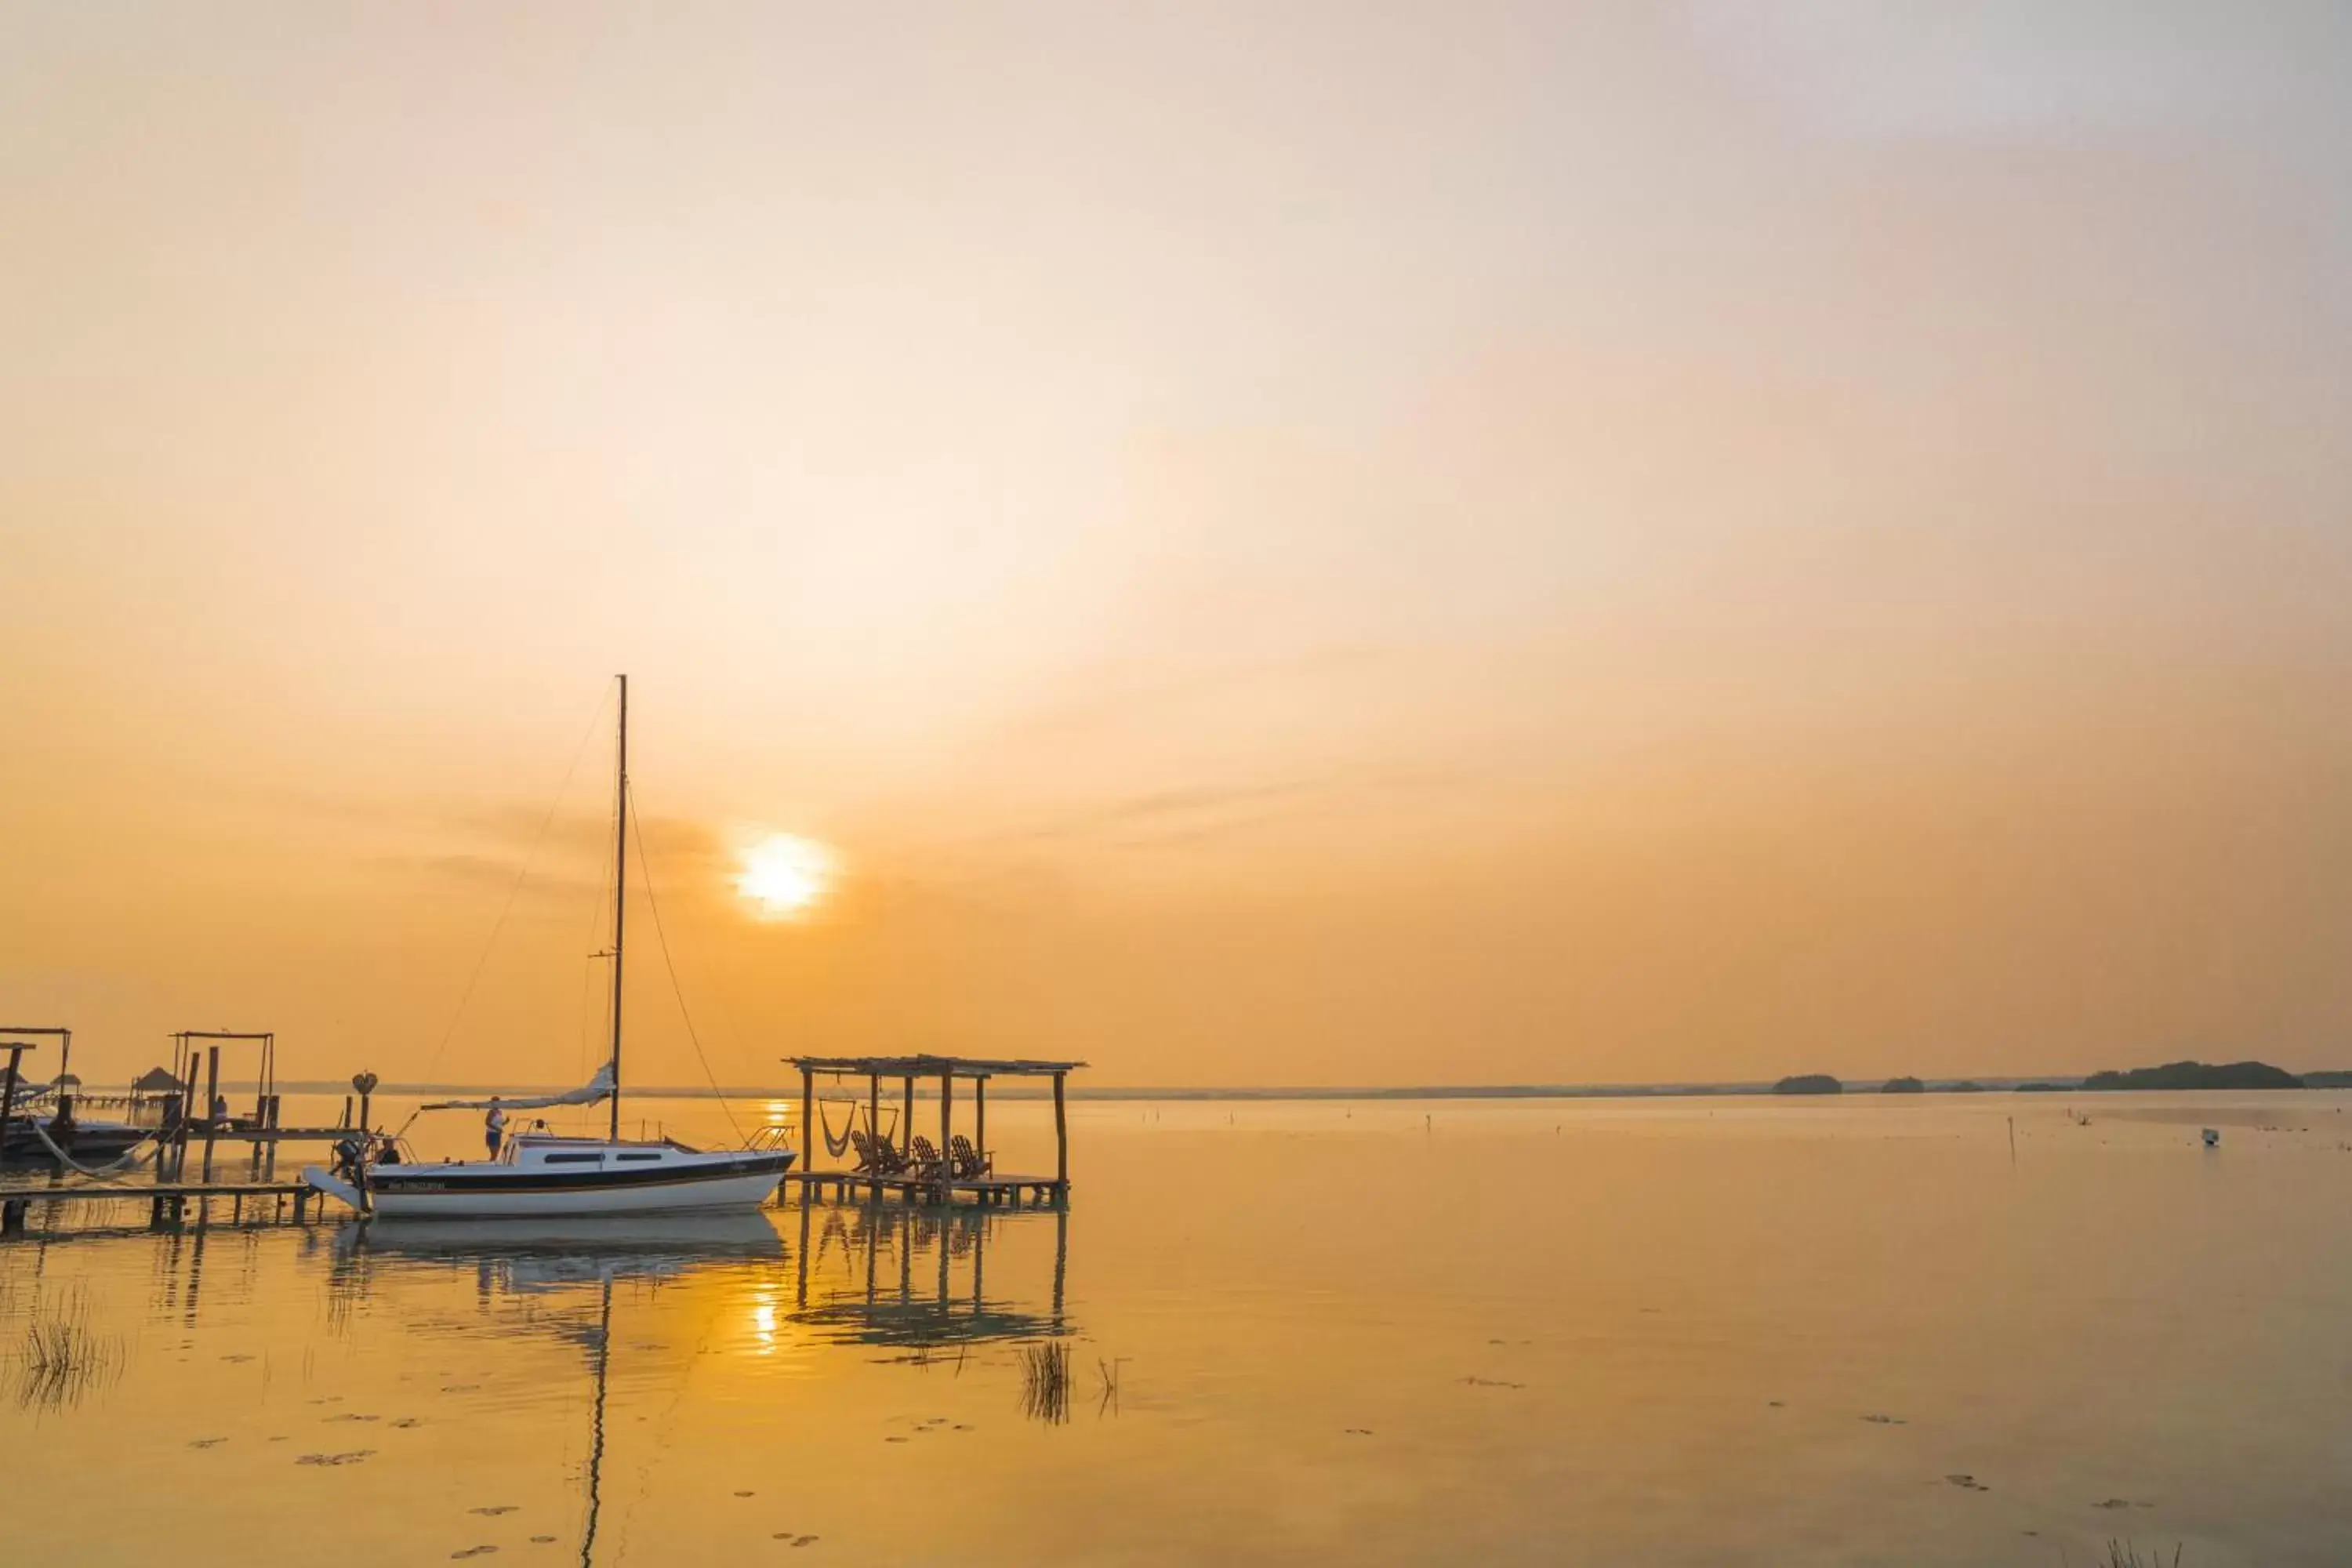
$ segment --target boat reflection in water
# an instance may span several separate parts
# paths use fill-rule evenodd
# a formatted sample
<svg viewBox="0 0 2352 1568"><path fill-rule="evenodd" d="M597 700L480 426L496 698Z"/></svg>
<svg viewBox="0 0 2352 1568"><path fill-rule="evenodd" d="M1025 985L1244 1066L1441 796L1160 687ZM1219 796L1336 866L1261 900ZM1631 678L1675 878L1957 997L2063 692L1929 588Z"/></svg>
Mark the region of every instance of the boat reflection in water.
<svg viewBox="0 0 2352 1568"><path fill-rule="evenodd" d="M367 1274L379 1258L406 1268L438 1264L473 1269L486 1288L514 1294L534 1294L623 1279L660 1279L730 1264L782 1263L787 1256L783 1241L768 1216L755 1211L557 1217L539 1220L404 1220L396 1225L351 1225L335 1236L337 1286L364 1291Z"/></svg>
<svg viewBox="0 0 2352 1568"><path fill-rule="evenodd" d="M592 1386L577 1562L593 1566L604 1500L609 1385L646 1376L639 1323L672 1285L772 1300L778 1319L801 1326L809 1344L887 1348L890 1360L922 1361L969 1344L1058 1341L1075 1331L1065 1314L1069 1212L807 1205L793 1215L774 1211L347 1225L332 1236L329 1316L399 1306L404 1330L427 1334L541 1336L576 1347ZM482 1317L409 1312L403 1287L426 1276L469 1278ZM1003 1282L1016 1279L1037 1293L1032 1301L1008 1298ZM616 1286L625 1333L614 1341Z"/></svg>
<svg viewBox="0 0 2352 1568"><path fill-rule="evenodd" d="M471 1269L481 1296L550 1296L587 1289L595 1291L593 1322L550 1317L534 1322L581 1345L593 1385L578 1563L587 1568L593 1563L602 1508L615 1282L659 1284L704 1270L784 1263L784 1241L763 1213L716 1213L589 1216L528 1221L409 1221L394 1226L352 1225L337 1234L331 1300L348 1305L366 1295L377 1268Z"/></svg>

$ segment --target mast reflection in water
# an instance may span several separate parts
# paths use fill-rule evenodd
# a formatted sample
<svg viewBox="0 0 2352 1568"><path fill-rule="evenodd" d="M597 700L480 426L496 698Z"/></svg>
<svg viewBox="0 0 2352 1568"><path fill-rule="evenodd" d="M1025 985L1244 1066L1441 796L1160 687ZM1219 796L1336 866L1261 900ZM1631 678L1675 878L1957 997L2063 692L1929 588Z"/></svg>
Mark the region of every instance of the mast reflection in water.
<svg viewBox="0 0 2352 1568"><path fill-rule="evenodd" d="M472 1276L474 1300L485 1312L508 1300L526 1310L481 1317L404 1319L411 1332L467 1338L538 1334L569 1341L582 1352L591 1385L578 1562L593 1568L604 1509L610 1390L617 1347L625 1372L631 1349L657 1352L659 1344L614 1346L615 1286L626 1318L632 1289L652 1290L732 1275L742 1292L760 1302L754 1321L772 1321L768 1302L782 1304L790 1268L790 1322L803 1328L808 1344L879 1346L902 1353L887 1359L923 1362L943 1350L983 1342L1056 1341L1075 1331L1065 1314L1069 1223L1067 1210L1009 1212L966 1208L800 1206L797 1249L788 1248L770 1214L585 1217L541 1221L403 1222L350 1226L334 1236L329 1318L344 1323L401 1277L438 1271ZM1050 1226L1053 1246L1050 1287L1045 1300L1025 1303L989 1295L989 1250L1018 1233L1031 1260Z"/></svg>
<svg viewBox="0 0 2352 1568"><path fill-rule="evenodd" d="M551 1331L574 1340L587 1353L593 1386L579 1563L592 1566L602 1510L615 1281L663 1283L708 1268L782 1267L786 1258L783 1241L763 1214L721 1214L655 1216L612 1216L539 1221L414 1222L350 1226L338 1235L333 1292L345 1307L366 1295L374 1268L386 1263L404 1268L443 1266L475 1273L478 1296L549 1296L593 1287L597 1303L593 1322L549 1321Z"/></svg>

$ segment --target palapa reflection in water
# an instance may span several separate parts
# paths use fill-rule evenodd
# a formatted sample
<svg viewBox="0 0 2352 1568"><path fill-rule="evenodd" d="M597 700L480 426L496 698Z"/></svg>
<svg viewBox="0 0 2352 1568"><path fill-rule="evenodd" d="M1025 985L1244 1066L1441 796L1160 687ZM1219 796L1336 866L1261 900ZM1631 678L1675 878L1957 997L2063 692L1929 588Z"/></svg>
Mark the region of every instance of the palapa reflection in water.
<svg viewBox="0 0 2352 1568"><path fill-rule="evenodd" d="M1069 1240L1069 1211L885 1205L824 1207L800 1205L798 1268L793 1320L836 1342L901 1348L921 1355L944 1346L1062 1336L1072 1331L1065 1312ZM1043 1311L987 1295L987 1252L1002 1227L1044 1226L1049 1222L1055 1236L1050 1295Z"/></svg>

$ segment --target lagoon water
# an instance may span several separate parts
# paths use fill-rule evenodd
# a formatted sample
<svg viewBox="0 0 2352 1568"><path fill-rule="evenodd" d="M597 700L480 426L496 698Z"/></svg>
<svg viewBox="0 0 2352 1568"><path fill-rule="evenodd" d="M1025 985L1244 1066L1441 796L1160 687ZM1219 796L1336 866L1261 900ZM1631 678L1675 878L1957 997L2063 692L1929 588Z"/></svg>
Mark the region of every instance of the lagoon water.
<svg viewBox="0 0 2352 1568"><path fill-rule="evenodd" d="M1067 1212L931 1213L792 1205L738 1220L625 1226L289 1226L146 1234L143 1205L112 1214L127 1231L0 1243L0 1451L8 1454L6 1561L625 1563L2091 1563L2116 1540L2191 1568L2352 1561L2352 1094L1461 1102L1082 1102L1072 1110L1075 1195ZM25 1362L30 1328L78 1314L89 1331L86 1375L42 1379ZM998 1102L990 1130L1005 1168L1042 1168L1052 1149L1043 1106ZM1066 1408L1024 1397L1031 1346L1071 1348ZM725 1132L712 1102L633 1102L679 1134ZM424 1152L465 1152L474 1129L461 1119Z"/></svg>

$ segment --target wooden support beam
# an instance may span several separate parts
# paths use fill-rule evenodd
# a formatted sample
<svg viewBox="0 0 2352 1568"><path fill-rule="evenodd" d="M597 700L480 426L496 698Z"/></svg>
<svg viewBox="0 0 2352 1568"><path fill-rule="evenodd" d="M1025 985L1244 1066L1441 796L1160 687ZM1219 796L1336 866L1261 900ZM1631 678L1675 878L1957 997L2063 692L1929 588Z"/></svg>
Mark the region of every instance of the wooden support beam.
<svg viewBox="0 0 2352 1568"><path fill-rule="evenodd" d="M7 1047L8 1058L5 1074L5 1084L0 1084L0 1134L4 1134L13 1108L19 1079L21 1058L26 1047L23 1045L11 1045Z"/></svg>
<svg viewBox="0 0 2352 1568"><path fill-rule="evenodd" d="M205 1141L201 1176L204 1181L210 1182L213 1178L217 1121L214 1113L217 1100L219 1075L220 1047L215 1044L207 1048L207 1079L205 1101L206 1136Z"/></svg>
<svg viewBox="0 0 2352 1568"><path fill-rule="evenodd" d="M951 1071L941 1073L940 1145L940 1159L945 1160L950 1142L953 1075ZM943 1202L950 1195L943 1172L940 1179L940 1195Z"/></svg>
<svg viewBox="0 0 2352 1568"><path fill-rule="evenodd" d="M1065 1096L1066 1073L1056 1072L1053 1076L1055 1120L1057 1148L1056 1184L1066 1191L1068 1180L1068 1142Z"/></svg>
<svg viewBox="0 0 2352 1568"><path fill-rule="evenodd" d="M818 1139L814 1110L814 1073L804 1066L802 1070L803 1086L802 1101L802 1117L803 1170L814 1170Z"/></svg>
<svg viewBox="0 0 2352 1568"><path fill-rule="evenodd" d="M985 1128L985 1097L986 1077L982 1076L975 1079L974 1096L974 1114L975 1121L974 1150L982 1161L986 1161L988 1149ZM986 1173L983 1170L974 1174Z"/></svg>

